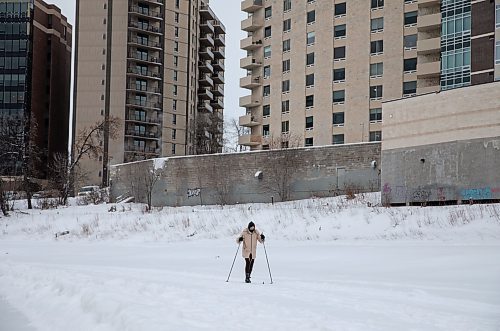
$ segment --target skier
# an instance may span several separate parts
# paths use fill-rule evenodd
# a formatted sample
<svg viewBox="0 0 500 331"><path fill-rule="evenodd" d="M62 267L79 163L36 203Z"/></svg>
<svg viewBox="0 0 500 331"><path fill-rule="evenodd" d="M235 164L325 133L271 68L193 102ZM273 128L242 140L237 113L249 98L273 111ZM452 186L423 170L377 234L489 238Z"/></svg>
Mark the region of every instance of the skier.
<svg viewBox="0 0 500 331"><path fill-rule="evenodd" d="M255 223L251 222L247 225L249 226L243 230L240 236L237 240L237 244L243 242L242 254L245 259L245 272L246 276L245 281L247 283L251 283L250 277L253 267L254 262L256 255L256 251L257 241L263 243L266 237L258 231L255 227Z"/></svg>

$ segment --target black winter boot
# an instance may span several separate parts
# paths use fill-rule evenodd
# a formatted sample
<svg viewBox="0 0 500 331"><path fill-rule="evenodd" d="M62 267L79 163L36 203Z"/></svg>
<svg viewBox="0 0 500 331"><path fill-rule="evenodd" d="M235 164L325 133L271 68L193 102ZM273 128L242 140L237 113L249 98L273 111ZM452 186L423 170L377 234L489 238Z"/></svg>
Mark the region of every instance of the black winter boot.
<svg viewBox="0 0 500 331"><path fill-rule="evenodd" d="M246 277L245 282L247 283L251 283L250 277L250 273L246 273Z"/></svg>

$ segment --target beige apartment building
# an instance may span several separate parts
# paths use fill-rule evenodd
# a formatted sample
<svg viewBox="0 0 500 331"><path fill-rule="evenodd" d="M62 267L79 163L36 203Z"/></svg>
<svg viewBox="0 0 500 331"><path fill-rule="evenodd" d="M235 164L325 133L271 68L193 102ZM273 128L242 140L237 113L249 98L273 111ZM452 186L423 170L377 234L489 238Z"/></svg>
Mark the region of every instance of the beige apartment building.
<svg viewBox="0 0 500 331"><path fill-rule="evenodd" d="M225 28L209 6L208 0L174 0L170 1L160 0L77 0L74 119L73 124L74 139L83 130L107 118L118 118L120 122L119 134L111 140L106 129L99 142L103 147L103 154L96 159L82 159L82 169L87 175L88 184L107 185L110 165L158 157L212 153L221 151L224 98L224 88Z"/></svg>
<svg viewBox="0 0 500 331"><path fill-rule="evenodd" d="M382 102L453 88L490 82L498 75L500 44L495 39L495 25L499 26L499 6L490 1L450 0L432 0L305 0L301 1L283 0L243 0L240 7L249 17L241 22L241 28L249 34L241 43L241 47L248 55L240 61L240 67L247 70L247 76L241 79L240 86L249 90L249 95L240 98L240 106L246 108L246 115L240 117L240 124L249 130L240 139L240 144L248 146L253 150L273 148L277 144L285 147L290 145L313 146L378 141L382 139Z"/></svg>

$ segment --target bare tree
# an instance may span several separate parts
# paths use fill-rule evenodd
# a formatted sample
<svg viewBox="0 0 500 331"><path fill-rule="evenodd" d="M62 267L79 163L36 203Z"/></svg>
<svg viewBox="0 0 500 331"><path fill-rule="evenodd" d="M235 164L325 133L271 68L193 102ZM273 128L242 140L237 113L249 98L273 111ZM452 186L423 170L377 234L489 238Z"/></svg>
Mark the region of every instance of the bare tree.
<svg viewBox="0 0 500 331"><path fill-rule="evenodd" d="M299 161L296 151L292 149L300 146L302 140L299 137L292 134L286 134L276 137L272 136L268 141L270 149L282 151L279 153L271 153L270 155L272 159L266 169L267 175L264 174L265 178L263 185L265 189L278 195L280 201L286 201L290 199L290 191L291 181L296 171Z"/></svg>
<svg viewBox="0 0 500 331"><path fill-rule="evenodd" d="M112 117L97 122L91 126L82 130L78 133L73 146L71 159L65 154L57 154L51 162L51 175L53 182L60 194L60 200L61 204L66 204L71 188L75 181L83 176L79 170L79 165L82 158L87 157L91 159L96 159L104 152L100 142L103 138L106 130L110 139L115 139L117 135L120 124L119 118Z"/></svg>
<svg viewBox="0 0 500 331"><path fill-rule="evenodd" d="M239 144L239 138L246 132L245 127L240 126L238 120L234 118L230 118L229 120L225 122L224 131L224 152L232 153L246 151L248 147Z"/></svg>
<svg viewBox="0 0 500 331"><path fill-rule="evenodd" d="M125 174L129 180L130 187L135 198L140 201L146 200L148 211L151 211L152 207L152 202L153 192L158 182L161 178L163 174L163 168L155 168L154 162L150 161L143 162L130 164L128 171L125 171Z"/></svg>
<svg viewBox="0 0 500 331"><path fill-rule="evenodd" d="M8 216L8 197L7 192L6 192L4 187L5 185L3 180L1 178L0 181L0 210L1 210L3 215L6 216Z"/></svg>
<svg viewBox="0 0 500 331"><path fill-rule="evenodd" d="M197 117L196 126L196 154L211 154L218 153L222 152L223 132L223 122L222 113L218 112L214 112L207 114L201 114Z"/></svg>

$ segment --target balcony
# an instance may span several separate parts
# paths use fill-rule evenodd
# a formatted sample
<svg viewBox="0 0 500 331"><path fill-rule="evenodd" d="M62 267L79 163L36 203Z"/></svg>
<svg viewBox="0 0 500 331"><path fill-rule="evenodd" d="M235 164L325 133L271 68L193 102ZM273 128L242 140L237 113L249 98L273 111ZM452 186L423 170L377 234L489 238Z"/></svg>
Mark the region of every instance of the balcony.
<svg viewBox="0 0 500 331"><path fill-rule="evenodd" d="M154 5L163 6L164 4L164 0L141 0L143 1Z"/></svg>
<svg viewBox="0 0 500 331"><path fill-rule="evenodd" d="M220 22L219 21L215 21L213 24L214 28L216 34L224 34L226 33L226 29L224 25Z"/></svg>
<svg viewBox="0 0 500 331"><path fill-rule="evenodd" d="M200 16L204 19L208 20L212 20L216 18L216 16L213 11L210 7L209 5L202 4L200 8Z"/></svg>
<svg viewBox="0 0 500 331"><path fill-rule="evenodd" d="M124 149L126 153L131 153L150 154L159 154L160 152L159 148L153 147L143 146L145 147L130 145L125 145Z"/></svg>
<svg viewBox="0 0 500 331"><path fill-rule="evenodd" d="M161 29L159 27L152 25L148 24L140 23L137 21L129 21L128 26L130 28L133 30L136 30L141 32L145 32L156 35L162 35Z"/></svg>
<svg viewBox="0 0 500 331"><path fill-rule="evenodd" d="M223 109L224 107L224 103L222 98L220 97L219 97L209 103L211 104L211 106L215 109Z"/></svg>
<svg viewBox="0 0 500 331"><path fill-rule="evenodd" d="M133 99L127 99L126 104L127 106L132 107L138 107L148 109L161 110L161 104L160 102L148 101L144 101Z"/></svg>
<svg viewBox="0 0 500 331"><path fill-rule="evenodd" d="M441 13L434 13L436 14L425 15L419 16L417 26L419 31L426 31L441 28Z"/></svg>
<svg viewBox="0 0 500 331"><path fill-rule="evenodd" d="M257 146L261 144L262 138L261 136L249 135L250 134L246 135L243 135L239 137L238 142L239 145L250 146Z"/></svg>
<svg viewBox="0 0 500 331"><path fill-rule="evenodd" d="M133 76L144 78L144 77L156 80L161 80L162 78L160 73L151 71L149 70L140 70L135 67L128 67L127 70L127 74Z"/></svg>
<svg viewBox="0 0 500 331"><path fill-rule="evenodd" d="M127 90L137 92L149 93L154 94L161 94L161 89L157 87L147 87L137 84L132 83L128 83L127 86Z"/></svg>
<svg viewBox="0 0 500 331"><path fill-rule="evenodd" d="M249 32L252 32L257 30L263 26L263 17L260 17L261 15L258 15L259 16L258 18L257 15L252 15L253 16L250 16L246 19L241 22L241 30Z"/></svg>
<svg viewBox="0 0 500 331"><path fill-rule="evenodd" d="M125 121L127 122L131 122L148 125L154 125L156 126L161 124L161 123L160 119L156 117L140 116L135 116L134 114L130 114L126 117Z"/></svg>
<svg viewBox="0 0 500 331"><path fill-rule="evenodd" d="M249 13L255 12L263 7L262 2L264 1L260 0L245 0L241 2L241 11Z"/></svg>
<svg viewBox="0 0 500 331"><path fill-rule="evenodd" d="M157 65L161 66L162 65L161 60L159 57L156 57L152 56L146 57L135 52L129 52L127 56L128 59L132 59L138 62L141 62L153 65Z"/></svg>
<svg viewBox="0 0 500 331"><path fill-rule="evenodd" d="M211 63L214 69L214 70L219 71L223 71L225 70L225 66L222 60L215 60Z"/></svg>
<svg viewBox="0 0 500 331"><path fill-rule="evenodd" d="M203 62L199 63L199 68L200 72L207 73L212 73L214 72L214 68L210 62L208 61Z"/></svg>
<svg viewBox="0 0 500 331"><path fill-rule="evenodd" d="M243 88L251 89L259 87L262 85L262 81L260 76L254 76L250 75L240 79L240 87Z"/></svg>
<svg viewBox="0 0 500 331"><path fill-rule="evenodd" d="M127 41L131 44L140 46L142 48L158 50L162 50L162 46L160 42L152 41L141 38L133 37L129 37L129 41Z"/></svg>
<svg viewBox="0 0 500 331"><path fill-rule="evenodd" d="M220 96L224 96L224 90L222 85L215 85L213 89L212 87L212 91L213 95L218 97Z"/></svg>
<svg viewBox="0 0 500 331"><path fill-rule="evenodd" d="M213 47L215 46L215 42L212 36L208 34L206 34L200 38L200 45L202 46L209 47Z"/></svg>
<svg viewBox="0 0 500 331"><path fill-rule="evenodd" d="M163 20L163 16L161 12L137 6L129 6L129 13L134 14L138 16L146 18L159 20Z"/></svg>
<svg viewBox="0 0 500 331"><path fill-rule="evenodd" d="M207 86L212 87L214 86L214 82L210 75L206 74L202 76L200 76L199 81L199 85L207 87Z"/></svg>
<svg viewBox="0 0 500 331"><path fill-rule="evenodd" d="M262 40L257 38L255 38L252 36L250 36L240 41L240 48L244 50L248 50L252 51L258 49L262 47Z"/></svg>
<svg viewBox="0 0 500 331"><path fill-rule="evenodd" d="M209 60L214 60L215 58L214 54L211 50L210 48L201 48L199 54L202 59Z"/></svg>
<svg viewBox="0 0 500 331"><path fill-rule="evenodd" d="M262 66L262 62L257 60L254 56L248 56L240 60L240 68L249 70L257 68Z"/></svg>
<svg viewBox="0 0 500 331"><path fill-rule="evenodd" d="M202 21L200 25L200 30L205 33L215 33L215 29L212 22L210 21Z"/></svg>
<svg viewBox="0 0 500 331"><path fill-rule="evenodd" d="M198 91L198 97L203 100L212 100L214 97L214 95L209 88L200 88Z"/></svg>
<svg viewBox="0 0 500 331"><path fill-rule="evenodd" d="M249 96L240 97L239 102L239 106L242 107L249 108L253 107L257 107L261 105L261 101L254 97L253 99L252 96L253 95L247 95Z"/></svg>
<svg viewBox="0 0 500 331"><path fill-rule="evenodd" d="M440 61L436 61L434 62L422 63L418 63L417 72L417 76L420 80L420 78L424 78L439 77L440 75Z"/></svg>
<svg viewBox="0 0 500 331"><path fill-rule="evenodd" d="M213 82L216 84L224 84L224 77L222 73L220 72L217 73L213 75L212 76Z"/></svg>
<svg viewBox="0 0 500 331"><path fill-rule="evenodd" d="M131 129L133 130L128 130L125 132L125 136L132 137L155 140L159 140L160 139L160 135L158 132L144 131L135 130Z"/></svg>
<svg viewBox="0 0 500 331"><path fill-rule="evenodd" d="M214 49L213 52L215 59L225 59L225 49L222 47L218 47Z"/></svg>
<svg viewBox="0 0 500 331"><path fill-rule="evenodd" d="M417 45L417 53L420 54L428 54L440 51L441 47L441 41L440 37L436 37L438 38L426 39L418 40Z"/></svg>
<svg viewBox="0 0 500 331"><path fill-rule="evenodd" d="M214 40L215 42L215 46L220 47L226 46L225 45L225 35L223 34L220 34L216 35Z"/></svg>
<svg viewBox="0 0 500 331"><path fill-rule="evenodd" d="M205 100L207 101L200 102L198 105L198 109L199 111L204 113L208 112L212 113L213 111L213 109L211 105L209 100Z"/></svg>
<svg viewBox="0 0 500 331"><path fill-rule="evenodd" d="M239 117L239 125L245 127L251 127L255 126L260 125L260 123L256 121L253 115L249 114L242 116Z"/></svg>

